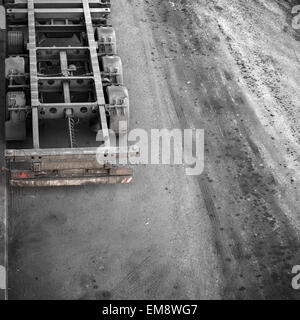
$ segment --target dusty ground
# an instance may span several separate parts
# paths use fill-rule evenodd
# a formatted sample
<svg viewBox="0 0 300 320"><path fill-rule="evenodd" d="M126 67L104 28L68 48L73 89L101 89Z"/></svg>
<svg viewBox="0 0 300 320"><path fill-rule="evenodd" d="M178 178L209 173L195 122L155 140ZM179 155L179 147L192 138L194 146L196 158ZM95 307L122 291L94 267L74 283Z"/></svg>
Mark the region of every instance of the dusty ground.
<svg viewBox="0 0 300 320"><path fill-rule="evenodd" d="M186 177L183 167L141 166L135 169L136 180L132 186L98 186L62 189L16 189L11 191L9 266L9 298L14 299L107 299L111 298L136 299L195 299L300 298L300 293L291 289L291 270L293 265L300 264L300 222L299 197L300 175L299 171L300 141L299 108L300 54L299 35L291 28L290 3L286 1L262 0L251 1L205 0L176 1L158 0L119 0L113 1L113 23L116 27L119 40L119 51L124 63L126 82L130 89L132 126L145 129L158 128L204 128L206 147L205 173L198 177Z"/></svg>

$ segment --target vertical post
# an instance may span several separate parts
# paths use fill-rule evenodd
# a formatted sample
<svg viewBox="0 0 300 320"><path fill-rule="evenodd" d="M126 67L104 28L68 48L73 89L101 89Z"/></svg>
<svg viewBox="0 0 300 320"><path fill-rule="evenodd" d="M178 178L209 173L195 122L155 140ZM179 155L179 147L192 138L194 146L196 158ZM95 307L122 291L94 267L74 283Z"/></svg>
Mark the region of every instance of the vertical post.
<svg viewBox="0 0 300 320"><path fill-rule="evenodd" d="M39 142L39 123L38 108L39 104L38 91L37 63L36 50L36 40L35 21L34 0L28 0L28 21L29 41L28 45L30 65L30 79L31 99L32 115L33 137L33 145L34 149L40 149Z"/></svg>

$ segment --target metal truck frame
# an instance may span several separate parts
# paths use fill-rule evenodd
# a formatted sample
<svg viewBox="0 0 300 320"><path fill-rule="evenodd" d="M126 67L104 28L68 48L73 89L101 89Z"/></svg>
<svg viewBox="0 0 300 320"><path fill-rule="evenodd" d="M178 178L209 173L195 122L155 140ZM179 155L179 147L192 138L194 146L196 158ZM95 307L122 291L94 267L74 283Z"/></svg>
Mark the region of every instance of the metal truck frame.
<svg viewBox="0 0 300 320"><path fill-rule="evenodd" d="M120 148L111 143L110 129L121 137L127 130L120 127L118 123L129 120L129 103L128 92L123 83L122 63L117 55L115 30L108 24L110 12L110 0L4 0L6 17L7 49L5 64L6 116L5 127L6 141L21 141L26 139L26 130L31 118L33 149L9 149L4 152L10 177L10 185L20 187L76 185L104 183L131 183L133 179L133 169L116 166L117 159L137 156L139 152L136 147ZM40 148L39 127L40 120L59 119L66 119L69 144L67 148L44 149ZM96 135L96 140L102 148L100 153L98 147L86 148L77 146L74 128L76 119L90 119Z"/></svg>

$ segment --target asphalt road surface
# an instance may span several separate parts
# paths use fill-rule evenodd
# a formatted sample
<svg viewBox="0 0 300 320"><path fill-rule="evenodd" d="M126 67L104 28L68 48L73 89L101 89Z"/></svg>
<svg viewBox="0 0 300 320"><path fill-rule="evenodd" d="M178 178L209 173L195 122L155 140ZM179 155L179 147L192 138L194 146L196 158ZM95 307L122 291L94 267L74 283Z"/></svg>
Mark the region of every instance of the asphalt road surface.
<svg viewBox="0 0 300 320"><path fill-rule="evenodd" d="M149 130L153 128L205 129L205 171L201 176L187 177L183 167L142 165L135 168L135 182L131 185L106 185L65 188L23 189L10 189L9 232L9 299L16 299L277 299L299 299L300 293L291 287L292 267L300 263L299 158L300 153L299 96L299 62L300 54L299 37L291 27L290 16L291 1L224 1L112 0L113 24L117 31L119 53L123 61L126 86L130 89L131 107L131 127Z"/></svg>

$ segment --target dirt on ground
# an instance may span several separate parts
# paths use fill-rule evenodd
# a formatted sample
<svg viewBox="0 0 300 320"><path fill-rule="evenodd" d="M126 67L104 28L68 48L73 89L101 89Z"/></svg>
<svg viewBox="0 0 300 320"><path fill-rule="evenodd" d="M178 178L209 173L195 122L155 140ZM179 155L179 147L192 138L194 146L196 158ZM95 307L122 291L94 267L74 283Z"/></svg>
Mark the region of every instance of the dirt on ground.
<svg viewBox="0 0 300 320"><path fill-rule="evenodd" d="M299 200L300 178L299 164L300 154L300 91L300 35L292 26L291 8L297 2L268 0L173 0L112 0L113 24L117 30L119 53L123 60L126 83L130 90L131 104L131 127L149 130L153 128L197 128L205 130L205 171L201 176L187 177L183 167L142 165L135 168L135 183L131 186L93 186L55 189L11 189L9 267L9 297L17 299L214 299L299 299L300 293L291 288L292 266L300 264L300 219Z"/></svg>

